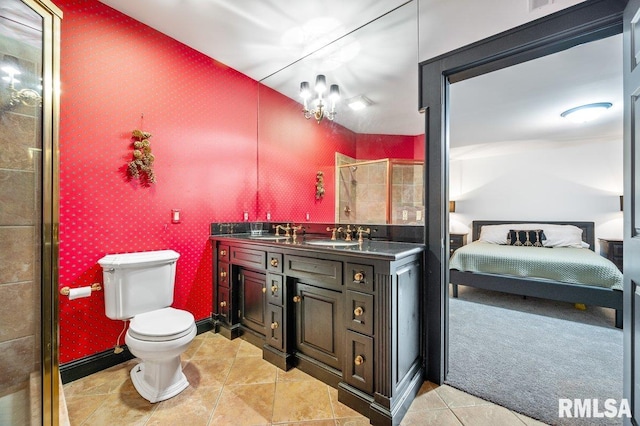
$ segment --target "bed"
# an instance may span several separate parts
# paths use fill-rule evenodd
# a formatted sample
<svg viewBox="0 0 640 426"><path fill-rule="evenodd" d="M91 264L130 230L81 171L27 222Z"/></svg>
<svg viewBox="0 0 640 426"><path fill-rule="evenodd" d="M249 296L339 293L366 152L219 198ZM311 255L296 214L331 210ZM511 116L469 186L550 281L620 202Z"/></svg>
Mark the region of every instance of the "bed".
<svg viewBox="0 0 640 426"><path fill-rule="evenodd" d="M595 240L593 222L503 221L473 221L472 226L472 242L456 250L450 260L450 280L453 290L453 297L458 297L458 285L462 285L513 294L615 309L615 326L622 329L622 275L613 263L594 252ZM544 231L545 225L551 237L542 241L557 243L557 234L550 234L551 229L574 230L578 241L563 245L565 241L553 247L533 247L540 232L535 233L531 228ZM491 237L492 233L501 237L493 241ZM506 242L501 240L506 229ZM509 233L510 227L520 231ZM486 227L482 238L482 228ZM508 244L513 242L520 247ZM529 247L523 246L525 242Z"/></svg>

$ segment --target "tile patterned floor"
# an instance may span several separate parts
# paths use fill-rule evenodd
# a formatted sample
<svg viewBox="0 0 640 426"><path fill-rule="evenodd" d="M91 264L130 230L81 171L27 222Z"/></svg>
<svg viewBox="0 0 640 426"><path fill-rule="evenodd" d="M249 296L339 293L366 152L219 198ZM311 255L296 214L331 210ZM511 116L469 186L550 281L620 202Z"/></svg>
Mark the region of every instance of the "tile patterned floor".
<svg viewBox="0 0 640 426"><path fill-rule="evenodd" d="M129 378L129 370L136 364L133 360L64 385L64 393L71 425L186 425L190 426L261 425L358 426L370 424L368 419L337 401L337 390L296 369L285 372L261 359L262 351L239 338L231 341L212 333L203 333L195 338L188 350L182 355L183 369L190 383L189 387L176 397L153 405L138 395ZM439 386L425 382L402 422L402 425L477 425L503 426L542 425L541 423L445 385Z"/></svg>

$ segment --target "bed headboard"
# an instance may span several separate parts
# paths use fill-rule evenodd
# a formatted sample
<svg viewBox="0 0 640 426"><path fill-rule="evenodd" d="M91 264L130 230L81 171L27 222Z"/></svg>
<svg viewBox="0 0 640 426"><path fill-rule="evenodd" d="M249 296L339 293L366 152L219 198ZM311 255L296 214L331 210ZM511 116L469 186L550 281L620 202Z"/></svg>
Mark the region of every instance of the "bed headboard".
<svg viewBox="0 0 640 426"><path fill-rule="evenodd" d="M589 249L595 251L595 234L594 230L595 226L594 222L580 222L558 221L537 221L533 220L523 221L499 220L486 220L482 221L472 221L472 240L475 241L479 239L481 227L484 225L494 225L514 223L543 223L565 225L573 225L582 229L583 231L582 237L583 241L589 244Z"/></svg>

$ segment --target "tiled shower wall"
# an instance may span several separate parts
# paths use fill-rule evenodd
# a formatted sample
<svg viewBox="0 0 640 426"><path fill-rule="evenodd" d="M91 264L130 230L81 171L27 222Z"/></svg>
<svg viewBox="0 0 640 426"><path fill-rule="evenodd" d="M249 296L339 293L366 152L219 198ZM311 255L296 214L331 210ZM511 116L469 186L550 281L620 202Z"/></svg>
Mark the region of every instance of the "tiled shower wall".
<svg viewBox="0 0 640 426"><path fill-rule="evenodd" d="M21 106L11 108L7 106L6 81L0 80L2 87L0 91L0 241L2 245L0 252L0 349L4 362L0 363L0 397L23 389L27 386L30 373L40 369L40 259L41 161L40 108ZM23 73L19 77L21 86L34 84L35 76L40 75L39 49L0 37L0 62L6 54L18 57Z"/></svg>

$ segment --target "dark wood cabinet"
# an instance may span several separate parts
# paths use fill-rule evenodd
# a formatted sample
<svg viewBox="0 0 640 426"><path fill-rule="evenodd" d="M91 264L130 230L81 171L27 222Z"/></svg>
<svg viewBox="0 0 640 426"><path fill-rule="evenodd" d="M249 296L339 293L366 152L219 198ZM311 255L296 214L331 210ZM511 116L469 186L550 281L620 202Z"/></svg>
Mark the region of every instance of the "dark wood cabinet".
<svg viewBox="0 0 640 426"><path fill-rule="evenodd" d="M369 248L358 247L352 251L319 249L310 246L249 241L241 238L211 236L215 252L214 263L215 329L228 338L241 337L263 349L263 359L285 370L296 367L338 389L338 400L367 416L373 425L391 425L399 422L423 381L425 358L423 311L423 247L419 245L404 245L392 254L380 254L390 246L373 242Z"/></svg>
<svg viewBox="0 0 640 426"><path fill-rule="evenodd" d="M600 254L613 262L617 266L620 271L623 271L623 241L620 239L609 239L599 238L600 250Z"/></svg>
<svg viewBox="0 0 640 426"><path fill-rule="evenodd" d="M450 247L449 250L450 256L452 255L454 251L463 246L467 244L467 234L450 234L449 237L449 243Z"/></svg>

